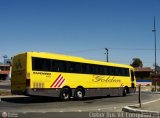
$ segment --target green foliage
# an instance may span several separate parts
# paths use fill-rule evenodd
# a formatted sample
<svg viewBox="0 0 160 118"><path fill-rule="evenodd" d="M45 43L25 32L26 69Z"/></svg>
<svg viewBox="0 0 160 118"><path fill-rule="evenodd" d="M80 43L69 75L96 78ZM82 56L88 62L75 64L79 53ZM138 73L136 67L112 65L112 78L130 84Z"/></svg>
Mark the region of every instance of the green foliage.
<svg viewBox="0 0 160 118"><path fill-rule="evenodd" d="M135 58L131 59L134 61L132 62L131 66L136 67L143 67L143 64L140 58Z"/></svg>

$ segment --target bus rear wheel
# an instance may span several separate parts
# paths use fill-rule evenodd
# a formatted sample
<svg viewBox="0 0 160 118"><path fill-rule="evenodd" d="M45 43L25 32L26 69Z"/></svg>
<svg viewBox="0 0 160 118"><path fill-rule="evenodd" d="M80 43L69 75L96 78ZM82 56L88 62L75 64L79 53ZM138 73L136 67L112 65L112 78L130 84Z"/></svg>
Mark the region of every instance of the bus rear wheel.
<svg viewBox="0 0 160 118"><path fill-rule="evenodd" d="M62 101L66 101L70 99L71 95L70 90L67 88L62 88L61 92L60 93L60 98Z"/></svg>
<svg viewBox="0 0 160 118"><path fill-rule="evenodd" d="M84 96L84 90L81 88L77 88L74 93L74 98L77 100L83 100Z"/></svg>

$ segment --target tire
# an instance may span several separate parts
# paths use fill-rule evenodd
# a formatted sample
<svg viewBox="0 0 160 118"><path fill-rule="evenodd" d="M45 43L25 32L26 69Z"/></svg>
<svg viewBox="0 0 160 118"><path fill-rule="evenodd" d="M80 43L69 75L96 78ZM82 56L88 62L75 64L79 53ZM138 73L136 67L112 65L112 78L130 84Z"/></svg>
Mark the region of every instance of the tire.
<svg viewBox="0 0 160 118"><path fill-rule="evenodd" d="M123 96L126 96L127 95L127 91L125 87L123 91Z"/></svg>
<svg viewBox="0 0 160 118"><path fill-rule="evenodd" d="M128 95L130 92L129 88L127 86L126 91Z"/></svg>
<svg viewBox="0 0 160 118"><path fill-rule="evenodd" d="M70 90L67 88L62 88L61 92L60 93L60 100L64 101L68 101L70 99L71 95Z"/></svg>
<svg viewBox="0 0 160 118"><path fill-rule="evenodd" d="M81 88L77 88L74 93L74 98L77 100L83 100L84 96L84 90Z"/></svg>

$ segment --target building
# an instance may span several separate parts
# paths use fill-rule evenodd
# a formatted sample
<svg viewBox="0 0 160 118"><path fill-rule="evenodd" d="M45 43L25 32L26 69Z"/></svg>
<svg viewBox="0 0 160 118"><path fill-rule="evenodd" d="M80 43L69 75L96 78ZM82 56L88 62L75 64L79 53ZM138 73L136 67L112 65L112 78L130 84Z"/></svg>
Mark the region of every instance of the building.
<svg viewBox="0 0 160 118"><path fill-rule="evenodd" d="M2 64L0 64L0 80L5 80L10 78L10 65Z"/></svg>
<svg viewBox="0 0 160 118"><path fill-rule="evenodd" d="M135 74L137 81L137 85L152 85L152 76L151 75L153 71L150 67L145 67L141 68L143 67L137 67L139 68L135 68Z"/></svg>
<svg viewBox="0 0 160 118"><path fill-rule="evenodd" d="M4 64L9 65L11 65L11 59L8 59L8 58L4 60Z"/></svg>

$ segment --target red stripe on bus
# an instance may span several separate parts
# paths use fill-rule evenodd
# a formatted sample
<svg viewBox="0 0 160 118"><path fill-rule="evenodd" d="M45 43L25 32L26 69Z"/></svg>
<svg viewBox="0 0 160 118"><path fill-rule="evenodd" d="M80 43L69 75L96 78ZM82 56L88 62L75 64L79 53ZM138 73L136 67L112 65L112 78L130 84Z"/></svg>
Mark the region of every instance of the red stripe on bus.
<svg viewBox="0 0 160 118"><path fill-rule="evenodd" d="M54 87L53 86L59 78L61 75L62 74L60 74L50 87Z"/></svg>
<svg viewBox="0 0 160 118"><path fill-rule="evenodd" d="M58 84L63 80L63 76L60 78L59 79L55 85L54 84L54 88L58 86L56 85L60 85Z"/></svg>
<svg viewBox="0 0 160 118"><path fill-rule="evenodd" d="M62 85L65 80L64 78L63 81L59 84L58 88Z"/></svg>

